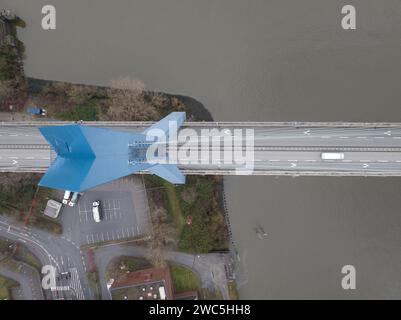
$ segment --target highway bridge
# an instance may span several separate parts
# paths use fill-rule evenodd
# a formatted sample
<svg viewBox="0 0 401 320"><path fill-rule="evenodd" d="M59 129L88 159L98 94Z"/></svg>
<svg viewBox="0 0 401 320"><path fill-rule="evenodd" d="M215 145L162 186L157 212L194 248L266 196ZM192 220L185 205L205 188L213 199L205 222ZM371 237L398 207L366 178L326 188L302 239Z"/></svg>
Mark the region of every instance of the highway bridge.
<svg viewBox="0 0 401 320"><path fill-rule="evenodd" d="M401 123L395 123L291 122L185 122L180 131L189 128L194 129L199 132L203 129L215 128L224 132L231 132L235 129L254 129L254 144L253 148L254 156L253 171L245 174L260 175L287 175L294 176L303 175L328 176L401 176ZM45 126L72 124L72 122L48 121L36 121L32 122L0 122L0 172L45 172L53 161L56 155L39 131L38 127ZM214 175L231 175L238 174L235 164L177 164L184 174ZM82 122L86 125L132 132L141 132L154 122ZM344 159L336 160L321 160L321 152L344 152ZM223 143L220 148L223 155Z"/></svg>

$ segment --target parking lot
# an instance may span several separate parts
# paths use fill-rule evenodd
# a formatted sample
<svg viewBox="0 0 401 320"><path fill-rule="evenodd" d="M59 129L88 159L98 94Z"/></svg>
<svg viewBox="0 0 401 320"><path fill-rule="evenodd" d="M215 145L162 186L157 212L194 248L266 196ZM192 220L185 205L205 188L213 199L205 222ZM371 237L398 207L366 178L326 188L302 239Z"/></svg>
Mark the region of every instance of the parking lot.
<svg viewBox="0 0 401 320"><path fill-rule="evenodd" d="M149 230L148 209L146 195L142 181L139 177L132 177L123 179L86 192L79 198L77 204L73 207L65 206L61 219L64 227L65 236L75 241L81 245L91 245L103 242L122 240L146 236ZM100 201L100 211L101 221L96 223L93 216L92 205L94 201Z"/></svg>

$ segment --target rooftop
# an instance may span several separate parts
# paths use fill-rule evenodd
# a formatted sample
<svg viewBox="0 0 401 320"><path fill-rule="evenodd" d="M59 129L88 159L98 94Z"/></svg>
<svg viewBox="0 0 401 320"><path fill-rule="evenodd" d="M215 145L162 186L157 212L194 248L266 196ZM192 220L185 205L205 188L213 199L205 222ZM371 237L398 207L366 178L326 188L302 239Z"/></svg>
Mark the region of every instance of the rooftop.
<svg viewBox="0 0 401 320"><path fill-rule="evenodd" d="M54 200L50 199L51 200L48 200L46 207L44 211L44 215L56 219L58 216L62 206L62 204Z"/></svg>
<svg viewBox="0 0 401 320"><path fill-rule="evenodd" d="M156 300L173 299L172 283L170 273L168 268L151 268L133 272L131 272L115 280L110 289L113 300Z"/></svg>

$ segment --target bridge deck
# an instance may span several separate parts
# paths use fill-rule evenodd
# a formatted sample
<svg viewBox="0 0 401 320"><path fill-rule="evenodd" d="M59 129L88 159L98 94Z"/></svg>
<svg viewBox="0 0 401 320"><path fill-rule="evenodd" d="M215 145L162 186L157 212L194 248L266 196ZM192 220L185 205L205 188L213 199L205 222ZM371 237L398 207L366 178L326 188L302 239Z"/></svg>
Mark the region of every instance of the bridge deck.
<svg viewBox="0 0 401 320"><path fill-rule="evenodd" d="M188 129L194 129L199 135L203 134L202 130L217 128L222 135L230 135L236 129L254 129L254 145L252 149L254 156L252 165L253 171L237 171L242 165L238 163L220 164L185 163L183 157L179 158L179 166L186 174L243 174L266 175L318 175L401 176L401 124L393 123L350 123L282 122L186 122L181 130ZM0 171L7 172L30 171L44 173L54 159L55 155L37 129L39 126L68 124L72 122L48 121L44 122L0 122ZM153 122L88 122L87 125L111 128L117 130L140 132ZM319 155L324 151L335 151L342 152L346 155L343 160L323 161ZM223 142L220 146L210 147L210 151L219 149L219 157L224 160L224 147ZM203 150L195 144L195 150Z"/></svg>

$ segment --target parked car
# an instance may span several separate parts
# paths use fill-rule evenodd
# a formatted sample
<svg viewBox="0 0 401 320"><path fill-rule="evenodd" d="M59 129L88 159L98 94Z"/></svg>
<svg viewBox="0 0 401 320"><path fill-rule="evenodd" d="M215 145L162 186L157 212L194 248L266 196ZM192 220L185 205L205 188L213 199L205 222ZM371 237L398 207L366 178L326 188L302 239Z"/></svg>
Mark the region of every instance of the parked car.
<svg viewBox="0 0 401 320"><path fill-rule="evenodd" d="M69 206L74 207L77 202L79 194L79 192L74 192L71 198L71 199L68 203Z"/></svg>
<svg viewBox="0 0 401 320"><path fill-rule="evenodd" d="M29 107L28 106L27 111L28 113L33 115L37 115L46 116L46 109L39 108L37 107L31 107L33 106Z"/></svg>
<svg viewBox="0 0 401 320"><path fill-rule="evenodd" d="M68 204L69 201L71 196L71 191L66 190L64 194L64 196L62 202L64 204Z"/></svg>
<svg viewBox="0 0 401 320"><path fill-rule="evenodd" d="M94 221L98 223L101 222L100 206L100 202L99 200L92 202L92 210Z"/></svg>

